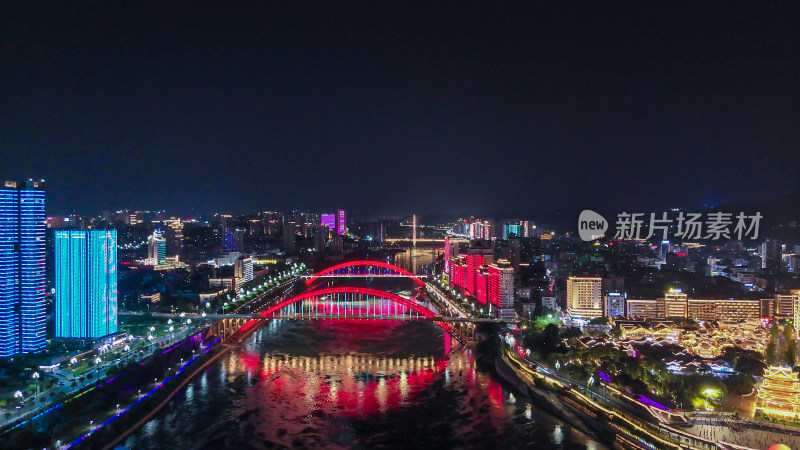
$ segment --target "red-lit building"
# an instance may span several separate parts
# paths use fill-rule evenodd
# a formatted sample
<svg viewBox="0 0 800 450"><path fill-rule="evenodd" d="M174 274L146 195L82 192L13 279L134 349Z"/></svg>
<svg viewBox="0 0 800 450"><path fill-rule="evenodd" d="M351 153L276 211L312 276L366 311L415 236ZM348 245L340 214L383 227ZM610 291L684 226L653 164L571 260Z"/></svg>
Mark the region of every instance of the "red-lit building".
<svg viewBox="0 0 800 450"><path fill-rule="evenodd" d="M501 258L496 262L489 265L488 270L488 301L497 308L495 311L496 316L504 320L512 320L515 318L514 305L514 271L510 262Z"/></svg>
<svg viewBox="0 0 800 450"><path fill-rule="evenodd" d="M488 298L488 274L486 270L480 270L476 275L476 294L475 296L478 302L483 304L487 304Z"/></svg>
<svg viewBox="0 0 800 450"><path fill-rule="evenodd" d="M454 260L451 264L452 275L451 284L458 287L462 289L466 289L467 275L467 269L466 265L459 260Z"/></svg>
<svg viewBox="0 0 800 450"><path fill-rule="evenodd" d="M485 259L483 255L477 254L468 254L466 257L467 277L466 282L466 291L467 295L475 295L476 291L476 282L477 274L480 269L485 263Z"/></svg>
<svg viewBox="0 0 800 450"><path fill-rule="evenodd" d="M450 276L450 260L451 256L450 251L450 239L447 235L444 239L444 273Z"/></svg>

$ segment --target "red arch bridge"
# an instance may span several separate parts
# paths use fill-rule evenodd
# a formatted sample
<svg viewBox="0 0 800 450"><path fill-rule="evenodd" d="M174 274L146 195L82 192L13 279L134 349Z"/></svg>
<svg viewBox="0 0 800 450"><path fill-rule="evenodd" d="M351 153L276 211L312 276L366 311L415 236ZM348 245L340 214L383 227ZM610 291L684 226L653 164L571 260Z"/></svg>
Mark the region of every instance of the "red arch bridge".
<svg viewBox="0 0 800 450"><path fill-rule="evenodd" d="M152 313L152 317L167 318L187 318L215 321L210 333L227 337L241 328L249 328L258 320L281 319L356 319L379 320L423 320L435 323L457 340L463 343L475 338L475 324L483 322L500 322L495 319L459 317L444 317L413 301L395 294L376 289L359 287L334 287L312 290L287 299L276 302L262 311L249 314L236 313L220 314L187 314ZM141 313L124 312L119 315L141 315Z"/></svg>
<svg viewBox="0 0 800 450"><path fill-rule="evenodd" d="M341 263L328 268L311 275L303 275L306 279L306 284L310 285L320 278L357 277L371 278L376 277L398 277L409 278L421 286L425 284L420 278L425 275L416 275L398 266L381 261L365 260L358 260Z"/></svg>

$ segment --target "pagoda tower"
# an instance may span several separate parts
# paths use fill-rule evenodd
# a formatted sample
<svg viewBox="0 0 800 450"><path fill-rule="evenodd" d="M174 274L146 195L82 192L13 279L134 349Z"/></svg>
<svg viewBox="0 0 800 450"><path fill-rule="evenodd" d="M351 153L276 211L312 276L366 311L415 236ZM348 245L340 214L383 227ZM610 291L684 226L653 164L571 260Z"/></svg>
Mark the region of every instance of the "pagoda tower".
<svg viewBox="0 0 800 450"><path fill-rule="evenodd" d="M760 411L764 414L768 416L784 419L800 419L800 382L796 373L794 373L790 367L780 365L769 367L765 372L760 386L757 393L756 411Z"/></svg>

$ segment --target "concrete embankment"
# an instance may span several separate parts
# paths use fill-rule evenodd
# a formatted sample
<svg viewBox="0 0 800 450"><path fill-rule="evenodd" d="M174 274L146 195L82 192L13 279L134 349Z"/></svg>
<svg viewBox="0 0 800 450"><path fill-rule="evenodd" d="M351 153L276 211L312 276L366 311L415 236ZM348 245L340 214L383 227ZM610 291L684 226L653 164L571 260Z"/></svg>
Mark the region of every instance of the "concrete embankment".
<svg viewBox="0 0 800 450"><path fill-rule="evenodd" d="M614 433L612 429L584 412L563 401L557 393L544 389L535 386L524 373L520 373L508 362L504 356L496 355L493 362L495 371L498 376L513 387L522 395L543 410L555 416L599 442L609 445L613 445L614 439Z"/></svg>
<svg viewBox="0 0 800 450"><path fill-rule="evenodd" d="M113 441L103 447L103 450L110 450L121 444L131 434L150 420L165 406L193 379L197 376L209 366L223 356L231 349L231 345L223 343L221 348L210 358L187 375L182 378L179 383L172 387L170 392L165 398L134 424L116 437ZM260 327L265 322L260 321L240 335L236 334L231 337L238 341L248 336Z"/></svg>

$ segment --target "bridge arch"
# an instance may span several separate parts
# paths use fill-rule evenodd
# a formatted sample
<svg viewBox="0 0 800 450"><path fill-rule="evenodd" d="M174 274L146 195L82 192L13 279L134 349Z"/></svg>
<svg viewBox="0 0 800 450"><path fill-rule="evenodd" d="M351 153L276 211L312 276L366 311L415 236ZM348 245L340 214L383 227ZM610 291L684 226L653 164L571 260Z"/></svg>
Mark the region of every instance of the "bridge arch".
<svg viewBox="0 0 800 450"><path fill-rule="evenodd" d="M272 314L289 305L312 298L317 297L335 294L356 294L369 295L394 302L418 313L425 318L432 321L452 336L461 342L465 342L465 338L459 331L455 329L448 323L436 319L437 315L432 311L420 305L413 301L395 294L376 289L359 287L332 287L312 290L284 300L277 303L258 314L264 317L268 317Z"/></svg>
<svg viewBox="0 0 800 450"><path fill-rule="evenodd" d="M310 285L321 276L326 276L335 275L336 271L352 268L361 267L375 267L382 268L389 271L395 272L401 275L410 277L414 282L423 287L424 282L412 273L398 266L381 261L367 260L357 260L341 263L333 266L316 273L311 277L306 280L306 285ZM364 275L369 275L369 273L365 273ZM380 274L375 274L376 276L380 276Z"/></svg>
<svg viewBox="0 0 800 450"><path fill-rule="evenodd" d="M312 290L284 300L272 306L259 314L262 316L268 316L286 306L311 298L335 294L355 294L370 295L376 297L385 299L402 305L422 315L426 318L431 319L435 317L435 313L411 300L405 298L395 294L376 289L359 287L332 287Z"/></svg>

